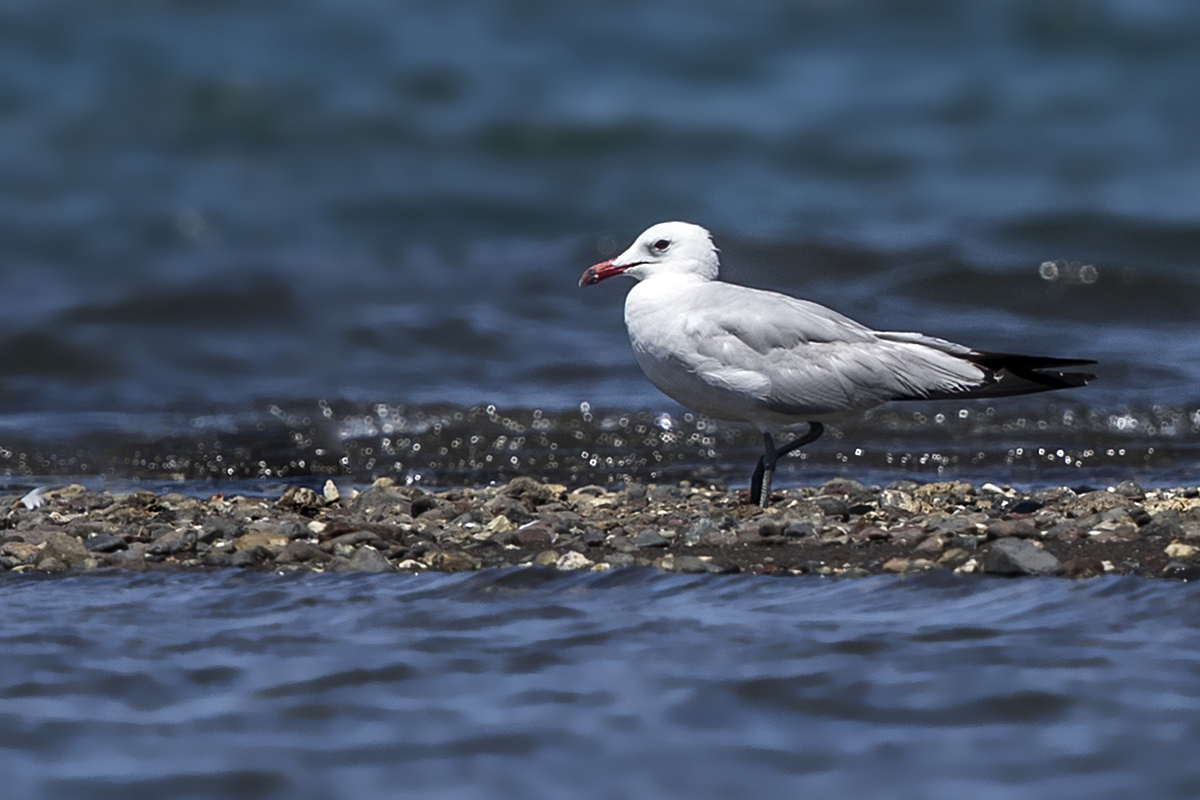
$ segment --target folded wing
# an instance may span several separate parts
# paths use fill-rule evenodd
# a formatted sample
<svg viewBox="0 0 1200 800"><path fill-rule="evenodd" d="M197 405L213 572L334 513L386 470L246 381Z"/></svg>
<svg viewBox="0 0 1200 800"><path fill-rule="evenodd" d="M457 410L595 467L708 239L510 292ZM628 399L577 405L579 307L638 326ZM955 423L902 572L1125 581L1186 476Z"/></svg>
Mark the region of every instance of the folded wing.
<svg viewBox="0 0 1200 800"><path fill-rule="evenodd" d="M706 306L705 313L684 315L690 327L686 336L696 347L680 355L691 372L715 386L753 398L761 407L783 414L812 417L868 408L893 400L1001 397L1084 385L1095 376L1085 372L1068 372L1064 368L1095 363L1090 361L984 352L918 333L874 331L821 305L773 293L725 284L711 284L720 290L711 298L700 293L695 301Z"/></svg>

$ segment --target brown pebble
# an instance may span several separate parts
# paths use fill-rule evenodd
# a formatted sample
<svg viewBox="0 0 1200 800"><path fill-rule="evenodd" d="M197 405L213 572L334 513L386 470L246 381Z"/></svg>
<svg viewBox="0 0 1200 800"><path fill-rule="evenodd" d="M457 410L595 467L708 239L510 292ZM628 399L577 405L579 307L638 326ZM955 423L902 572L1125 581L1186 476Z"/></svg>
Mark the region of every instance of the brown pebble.
<svg viewBox="0 0 1200 800"><path fill-rule="evenodd" d="M479 561L466 553L459 551L445 551L434 554L428 563L431 567L448 572L477 570L481 566Z"/></svg>
<svg viewBox="0 0 1200 800"><path fill-rule="evenodd" d="M1077 557L1063 562L1063 571L1067 577L1075 579L1085 579L1105 574L1104 566L1101 559L1093 557Z"/></svg>
<svg viewBox="0 0 1200 800"><path fill-rule="evenodd" d="M941 552L945 546L946 541L943 536L935 534L921 541L913 550L914 553L931 554Z"/></svg>
<svg viewBox="0 0 1200 800"><path fill-rule="evenodd" d="M986 528L986 533L989 540L1009 537L1026 538L1033 538L1039 535L1038 530L1029 522L1023 519L1009 519L1007 520L999 520L989 523Z"/></svg>

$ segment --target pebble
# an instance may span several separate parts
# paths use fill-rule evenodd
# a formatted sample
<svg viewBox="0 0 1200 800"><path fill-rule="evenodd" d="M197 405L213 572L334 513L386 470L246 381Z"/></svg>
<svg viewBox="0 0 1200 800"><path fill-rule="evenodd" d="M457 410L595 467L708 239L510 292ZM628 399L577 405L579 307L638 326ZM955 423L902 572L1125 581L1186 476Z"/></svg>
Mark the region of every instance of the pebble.
<svg viewBox="0 0 1200 800"><path fill-rule="evenodd" d="M1164 553L1173 559L1190 558L1194 556L1200 551L1200 547L1182 542L1173 542L1164 549Z"/></svg>
<svg viewBox="0 0 1200 800"><path fill-rule="evenodd" d="M196 535L194 531L183 529L178 529L167 532L153 541L147 551L156 555L172 555L184 552L190 552L195 549Z"/></svg>
<svg viewBox="0 0 1200 800"><path fill-rule="evenodd" d="M1025 539L1011 537L999 539L990 544L984 554L983 569L987 573L1003 575L1055 575L1063 572L1063 566L1055 556Z"/></svg>
<svg viewBox="0 0 1200 800"><path fill-rule="evenodd" d="M394 567L378 550L368 544L356 549L344 564L339 563L335 564L336 558L329 562L329 571L340 572L386 572L393 571Z"/></svg>
<svg viewBox="0 0 1200 800"><path fill-rule="evenodd" d="M119 550L127 549L128 545L122 537L110 534L100 533L88 537L83 540L83 544L87 550L97 553L110 553Z"/></svg>
<svg viewBox="0 0 1200 800"><path fill-rule="evenodd" d="M642 531L632 538L632 543L635 547L646 548L653 548L668 547L671 541L655 530L646 529Z"/></svg>
<svg viewBox="0 0 1200 800"><path fill-rule="evenodd" d="M555 566L561 570L575 570L589 568L593 566L594 562L578 552L571 551L563 555L555 562Z"/></svg>
<svg viewBox="0 0 1200 800"><path fill-rule="evenodd" d="M505 484L430 492L382 478L363 491L341 491L331 482L291 487L277 497L196 497L140 491L119 496L75 486L39 491L40 507L7 507L0 530L0 570L66 573L99 569L220 569L405 572L535 565L591 572L641 565L686 574L749 572L765 575L820 575L839 577L938 570L997 575L1059 575L1081 580L1107 573L1193 580L1200 555L1200 495L1193 488L1150 488L1128 481L1108 489L1077 493L1063 486L1024 491L993 483L977 488L958 480L921 484L905 480L880 488L845 479L783 491L767 511L743 504L736 492L702 484L565 487L522 477Z"/></svg>

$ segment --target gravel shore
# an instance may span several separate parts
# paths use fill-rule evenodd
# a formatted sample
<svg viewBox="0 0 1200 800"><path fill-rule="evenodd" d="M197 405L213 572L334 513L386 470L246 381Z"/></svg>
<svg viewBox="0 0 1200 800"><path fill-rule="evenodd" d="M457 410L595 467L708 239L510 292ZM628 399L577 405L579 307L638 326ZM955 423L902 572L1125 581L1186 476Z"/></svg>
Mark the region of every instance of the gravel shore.
<svg viewBox="0 0 1200 800"><path fill-rule="evenodd" d="M776 492L767 511L744 503L744 495L720 487L628 485L617 491L598 486L575 488L518 478L504 485L430 492L381 479L365 491L343 497L331 482L321 491L293 486L277 499L136 492L120 496L73 485L41 493L42 506L31 508L10 496L0 541L0 570L66 573L91 570L250 569L268 571L455 571L520 565L595 571L638 565L674 572L844 576L946 570L962 573L1088 577L1111 573L1182 579L1200 578L1200 492L1195 488L1145 490L1132 481L1099 490L1056 488L1026 492L991 484L896 482L880 488L838 478L818 486Z"/></svg>

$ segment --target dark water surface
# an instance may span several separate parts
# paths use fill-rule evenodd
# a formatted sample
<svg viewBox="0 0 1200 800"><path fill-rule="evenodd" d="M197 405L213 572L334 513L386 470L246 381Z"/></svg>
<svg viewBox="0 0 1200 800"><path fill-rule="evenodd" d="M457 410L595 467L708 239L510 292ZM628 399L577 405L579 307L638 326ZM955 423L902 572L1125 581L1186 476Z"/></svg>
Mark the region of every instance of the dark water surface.
<svg viewBox="0 0 1200 800"><path fill-rule="evenodd" d="M851 580L683 577L634 569L582 576L531 570L469 575L110 575L48 580L10 575L1 580L0 760L9 796L34 798L623 797L761 797L1044 798L1194 797L1200 787L1194 744L1200 734L1200 656L1196 586L1131 579L1009 581L948 576Z"/></svg>
<svg viewBox="0 0 1200 800"><path fill-rule="evenodd" d="M820 443L810 457L828 474L864 458L869 466L1002 464L1041 448L1107 469L1128 454L1151 482L1189 481L1200 420L1200 360L1196 355L1200 238L1200 8L1186 1L840 2L456 3L301 0L241 4L51 1L0 6L0 468L12 475L267 477L333 470L363 481L383 473L436 483L491 480L512 471L589 479L671 477L649 446L626 447L615 465L590 475L592 454L607 447L604 428L569 429L573 447L551 458L531 436L515 445L486 422L471 432L494 457L420 437L374 434L380 416L402 418L409 432L447 414L533 418L567 431L583 402L606 418L681 412L641 378L622 331L620 281L580 291L577 275L655 221L682 217L713 229L732 280L806 295L882 329L920 329L982 348L1098 358L1102 381L1065 397L994 409L1017 436L973 436L911 419L861 430L858 444ZM742 461L739 446L700 446L686 453L687 468ZM1056 480L1056 463L1040 455L1034 480ZM919 409L956 418L959 407ZM207 458L221 436L226 458Z"/></svg>

